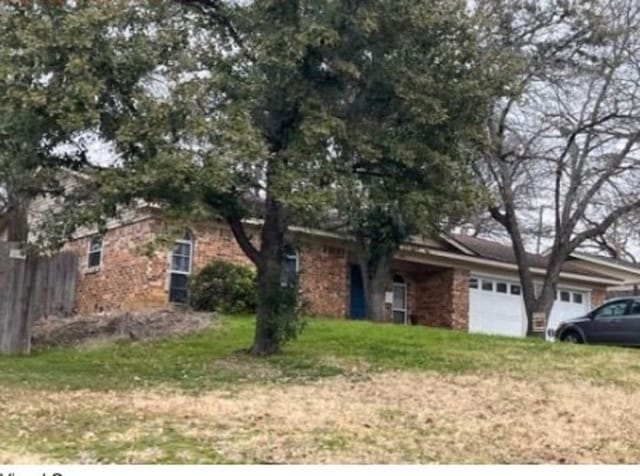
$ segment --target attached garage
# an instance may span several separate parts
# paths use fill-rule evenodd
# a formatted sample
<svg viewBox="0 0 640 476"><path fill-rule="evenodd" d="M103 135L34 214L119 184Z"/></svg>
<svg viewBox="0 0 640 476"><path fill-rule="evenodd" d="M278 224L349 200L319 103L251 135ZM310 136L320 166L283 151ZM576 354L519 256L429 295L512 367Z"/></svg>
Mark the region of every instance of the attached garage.
<svg viewBox="0 0 640 476"><path fill-rule="evenodd" d="M518 282L484 276L471 275L469 279L469 332L519 337L526 335L526 323L524 305L521 286Z"/></svg>
<svg viewBox="0 0 640 476"><path fill-rule="evenodd" d="M559 288L556 293L556 297L554 303L548 322L547 329L556 329L563 320L582 316L591 310L590 299L590 293L580 290L564 288Z"/></svg>
<svg viewBox="0 0 640 476"><path fill-rule="evenodd" d="M518 337L526 335L527 321L516 259L512 246L476 237L457 235L448 235L445 240L456 252L431 252L431 254L456 260L459 268L469 268L468 289L468 331L473 332ZM555 328L561 321L584 315L594 306L601 304L606 296L606 288L621 283L640 283L640 265L627 263L582 253L574 253L562 266L557 294L547 325ZM544 277L548 264L548 256L537 254L528 254L530 273L538 284Z"/></svg>
<svg viewBox="0 0 640 476"><path fill-rule="evenodd" d="M522 289L518 282L499 278L477 275L471 275L469 281L469 332L518 337L525 336L527 327L526 313L522 296ZM555 329L562 320L582 316L590 310L590 296L588 292L581 290L565 288L559 288L556 294L556 299L549 318L548 327Z"/></svg>

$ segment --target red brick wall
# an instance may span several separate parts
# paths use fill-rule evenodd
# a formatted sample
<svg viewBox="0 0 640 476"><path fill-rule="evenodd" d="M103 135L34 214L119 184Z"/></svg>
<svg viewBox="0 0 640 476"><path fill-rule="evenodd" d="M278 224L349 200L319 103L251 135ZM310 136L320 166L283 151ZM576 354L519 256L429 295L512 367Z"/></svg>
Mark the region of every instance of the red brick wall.
<svg viewBox="0 0 640 476"><path fill-rule="evenodd" d="M346 315L347 297L346 253L344 249L327 244L302 241L296 244L299 251L299 261L300 283L302 294L309 305L308 312L313 315L332 316L341 317ZM220 259L253 267L253 265L239 247L229 229L213 225L198 225L193 228L195 234L194 257L195 270L199 269L214 259ZM253 240L254 244L258 246L259 241L256 236Z"/></svg>
<svg viewBox="0 0 640 476"><path fill-rule="evenodd" d="M593 288L591 291L591 305L593 309L599 306L606 300L607 296L606 289L604 288Z"/></svg>
<svg viewBox="0 0 640 476"><path fill-rule="evenodd" d="M452 309L451 322L450 326L455 329L464 330L468 330L469 318L469 290L468 286L469 274L469 270L454 269L452 278L452 292L451 296L452 300Z"/></svg>
<svg viewBox="0 0 640 476"><path fill-rule="evenodd" d="M413 316L416 323L432 326L452 328L466 330L468 326L469 303L468 284L468 271L453 269L443 269L438 271L433 271L415 276L415 294L413 308Z"/></svg>
<svg viewBox="0 0 640 476"><path fill-rule="evenodd" d="M121 309L131 310L145 308L164 307L168 305L168 280L171 249L159 248L151 258L138 252L140 247L152 241L161 229L161 224L153 219L149 219L110 230L104 235L101 267L92 273L87 270L88 237L71 242L66 247L78 253L80 266L75 308L80 313L107 311ZM330 316L345 316L347 303L346 253L343 249L323 244L309 244L300 245L300 282L304 298L308 301L310 314ZM236 243L230 230L216 225L197 225L191 228L194 236L193 259L193 273L214 259L221 259L249 266L253 265Z"/></svg>
<svg viewBox="0 0 640 476"><path fill-rule="evenodd" d="M310 314L316 315L342 317L347 315L348 288L347 259L345 250L337 247L328 245L307 243L301 246L300 259L300 283L303 296L308 301Z"/></svg>
<svg viewBox="0 0 640 476"><path fill-rule="evenodd" d="M138 248L153 239L158 228L154 219L147 219L136 223L110 230L104 235L100 270L90 272L87 267L87 260L89 237L73 241L65 246L79 255L79 270L76 294L76 311L83 313L122 309L130 310L165 306L167 302L165 284L167 264L166 251L158 251L152 259L138 252Z"/></svg>
<svg viewBox="0 0 640 476"><path fill-rule="evenodd" d="M213 260L218 259L228 261L237 264L253 267L253 264L236 243L232 233L228 228L211 224L199 224L191 228L194 235L194 268L196 271L204 266ZM254 245L259 246L259 239L253 238Z"/></svg>

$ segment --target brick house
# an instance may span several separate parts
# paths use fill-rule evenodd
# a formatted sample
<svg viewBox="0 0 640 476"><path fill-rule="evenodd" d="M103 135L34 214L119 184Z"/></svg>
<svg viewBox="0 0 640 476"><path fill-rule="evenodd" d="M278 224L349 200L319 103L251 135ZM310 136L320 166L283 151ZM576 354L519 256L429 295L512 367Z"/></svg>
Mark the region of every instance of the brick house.
<svg viewBox="0 0 640 476"><path fill-rule="evenodd" d="M388 322L421 324L464 330L518 336L525 335L526 322L517 268L511 248L491 241L461 236L414 240L403 248L396 256L386 298L385 312ZM151 256L140 253L140 248L163 230L164 222L152 208L142 208L122 219L109 223L103 237L86 230L66 245L80 257L76 304L77 312L89 312L164 307L185 298L187 277L213 259L221 259L250 266L250 262L237 245L229 229L222 223L194 223L184 235L175 241L173 248L156 250ZM298 274L302 291L314 315L361 319L364 315L364 298L361 281L352 251L354 244L342 236L324 231L292 228L291 239L296 251L287 256L287 267ZM607 286L619 285L633 278L640 279L640 268L624 276L605 262L588 261L575 254L564 266L549 324L554 327L561 319L583 314L604 301ZM531 259L533 275L542 276L545 257L532 254Z"/></svg>

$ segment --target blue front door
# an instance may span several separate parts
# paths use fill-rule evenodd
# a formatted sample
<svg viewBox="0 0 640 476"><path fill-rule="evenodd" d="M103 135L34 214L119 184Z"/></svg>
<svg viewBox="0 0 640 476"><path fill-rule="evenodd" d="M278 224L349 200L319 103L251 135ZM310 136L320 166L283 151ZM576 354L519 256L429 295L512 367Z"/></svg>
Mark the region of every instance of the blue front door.
<svg viewBox="0 0 640 476"><path fill-rule="evenodd" d="M353 319L358 319L360 320L365 319L366 315L365 300L364 289L360 269L358 265L351 265L350 272L350 317Z"/></svg>

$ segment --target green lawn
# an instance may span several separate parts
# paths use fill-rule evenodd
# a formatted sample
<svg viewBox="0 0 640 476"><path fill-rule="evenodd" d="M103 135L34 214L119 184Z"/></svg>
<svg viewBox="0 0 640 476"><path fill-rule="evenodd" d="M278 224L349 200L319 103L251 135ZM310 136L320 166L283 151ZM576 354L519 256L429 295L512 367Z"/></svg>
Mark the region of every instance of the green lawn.
<svg viewBox="0 0 640 476"><path fill-rule="evenodd" d="M46 349L25 357L0 358L0 414L0 463L74 462L165 463L415 463L640 462L640 431L635 423L640 417L640 355L637 350L547 343L539 340L499 338L438 329L316 319L310 319L302 337L286 346L282 354L265 359L254 359L242 351L251 343L253 320L246 317L225 317L198 334L152 342L102 342L75 348Z"/></svg>
<svg viewBox="0 0 640 476"><path fill-rule="evenodd" d="M232 383L255 379L251 364L273 367L274 372L265 372L261 380L292 382L348 373L353 369L375 372L392 370L431 371L441 374L507 375L525 379L532 375L567 376L626 385L640 384L640 361L636 349L629 349L553 344L536 339L516 339L477 335L435 328L331 320L311 319L299 339L286 345L282 354L262 360L244 356L242 350L250 345L253 329L253 320L246 317L231 317L222 319L222 324L196 335L151 342L122 341L96 347L56 349L37 352L29 357L0 358L0 379L4 384L49 389L128 389L163 384L174 385L186 390L201 391ZM228 357L247 365L219 366L215 362Z"/></svg>

